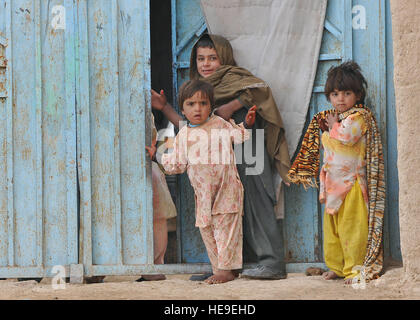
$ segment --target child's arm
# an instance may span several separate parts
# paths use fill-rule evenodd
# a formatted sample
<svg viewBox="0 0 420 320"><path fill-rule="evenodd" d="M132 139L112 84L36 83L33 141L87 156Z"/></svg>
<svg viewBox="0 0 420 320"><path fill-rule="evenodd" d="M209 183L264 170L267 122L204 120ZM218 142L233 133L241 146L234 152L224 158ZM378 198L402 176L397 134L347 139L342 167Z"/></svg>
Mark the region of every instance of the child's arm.
<svg viewBox="0 0 420 320"><path fill-rule="evenodd" d="M340 123L338 121L338 116L329 115L327 119L328 124L330 129L329 134L330 138L340 141L343 144L351 146L358 142L362 136L366 133L366 126L363 117L359 114L356 113L349 116Z"/></svg>
<svg viewBox="0 0 420 320"><path fill-rule="evenodd" d="M164 169L166 174L172 175L173 174L180 174L186 171L188 161L184 143L182 142L186 141L186 131L181 130L175 138L173 151L171 153L163 154L157 158L159 162L159 160Z"/></svg>
<svg viewBox="0 0 420 320"><path fill-rule="evenodd" d="M234 120L230 118L229 123L229 132L232 143L236 144L240 144L249 139L250 138L250 134L246 127L245 128L244 123L236 124Z"/></svg>
<svg viewBox="0 0 420 320"><path fill-rule="evenodd" d="M183 120L182 118L173 108L167 101L166 97L163 90L161 90L160 94L155 91L152 88L151 92L151 96L152 108L158 110L160 110L166 117L166 118L178 128L179 128L179 122Z"/></svg>
<svg viewBox="0 0 420 320"><path fill-rule="evenodd" d="M148 153L149 157L151 160L155 160L156 150L157 150L155 145L153 145L149 147L147 146L145 147Z"/></svg>
<svg viewBox="0 0 420 320"><path fill-rule="evenodd" d="M245 122L242 123L238 125L235 123L233 119L230 119L229 121L231 125L230 129L230 133L232 141L234 144L238 144L242 143L250 138L250 134L247 129L252 128L255 122L257 106L252 106L254 107L250 108L245 118Z"/></svg>
<svg viewBox="0 0 420 320"><path fill-rule="evenodd" d="M232 117L233 113L242 108L243 105L242 104L238 99L235 99L226 104L222 105L215 110L215 114L227 121Z"/></svg>

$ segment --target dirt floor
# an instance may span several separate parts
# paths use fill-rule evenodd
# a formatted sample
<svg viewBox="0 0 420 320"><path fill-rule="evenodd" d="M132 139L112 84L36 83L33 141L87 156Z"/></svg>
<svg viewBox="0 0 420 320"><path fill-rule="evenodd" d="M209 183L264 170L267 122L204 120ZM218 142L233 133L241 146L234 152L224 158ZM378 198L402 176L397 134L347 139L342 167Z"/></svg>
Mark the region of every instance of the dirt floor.
<svg viewBox="0 0 420 320"><path fill-rule="evenodd" d="M211 300L215 299L226 300L284 300L295 299L299 300L306 299L312 300L335 299L344 300L348 299L365 300L402 299L420 299L420 282L414 283L403 279L403 268L395 268L388 271L379 279L369 283L365 289L356 289L349 285L345 285L343 280L324 281L321 276L307 276L297 273L289 274L287 279L281 280L253 280L241 278L225 284L209 285L203 282L195 282L189 281L190 275L168 275L167 280L151 282L135 282L136 277L106 277L104 283L90 284L66 284L66 289L54 290L51 285L51 279L43 279L40 284L33 280L19 282L15 279L11 279L0 281L0 299L13 300L46 300L67 300L71 299L94 300L99 299L158 300L162 299L171 300Z"/></svg>

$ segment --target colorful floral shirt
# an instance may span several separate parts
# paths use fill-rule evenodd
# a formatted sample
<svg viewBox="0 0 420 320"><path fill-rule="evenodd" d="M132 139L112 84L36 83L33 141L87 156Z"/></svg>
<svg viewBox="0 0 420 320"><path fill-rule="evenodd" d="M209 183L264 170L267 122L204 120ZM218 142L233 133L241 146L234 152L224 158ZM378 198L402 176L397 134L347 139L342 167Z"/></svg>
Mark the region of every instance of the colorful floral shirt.
<svg viewBox="0 0 420 320"><path fill-rule="evenodd" d="M173 152L162 155L161 162L167 174L178 174L187 171L192 186L195 192L196 222L196 227L204 227L211 224L211 215L230 213L243 213L243 187L237 171L235 156L232 143L241 143L249 138L249 133L242 124L236 125L232 119L228 122L214 114L207 122L197 127L184 126L179 132L175 139Z"/></svg>
<svg viewBox="0 0 420 320"><path fill-rule="evenodd" d="M351 190L357 178L358 179L366 205L368 205L368 196L366 180L366 164L365 160L366 148L366 125L362 115L358 112L354 112L340 122L335 123L331 130L322 134L322 144L324 148L324 163L320 173L320 202L326 204L326 212L332 215L336 214L339 210L347 194Z"/></svg>

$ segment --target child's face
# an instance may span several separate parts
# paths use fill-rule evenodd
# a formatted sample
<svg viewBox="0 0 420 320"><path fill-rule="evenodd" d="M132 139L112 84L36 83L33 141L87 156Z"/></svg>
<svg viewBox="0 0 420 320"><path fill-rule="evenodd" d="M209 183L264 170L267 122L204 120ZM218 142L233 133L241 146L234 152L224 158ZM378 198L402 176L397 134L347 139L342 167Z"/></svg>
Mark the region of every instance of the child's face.
<svg viewBox="0 0 420 320"><path fill-rule="evenodd" d="M354 92L350 90L342 91L335 89L334 91L330 93L329 97L332 104L335 109L340 112L344 112L350 109L355 106L356 102L358 101L358 97Z"/></svg>
<svg viewBox="0 0 420 320"><path fill-rule="evenodd" d="M196 58L197 70L200 75L201 76L205 78L209 76L215 72L217 68L221 66L221 64L219 58L215 49L207 47L201 47L197 48L197 56Z"/></svg>
<svg viewBox="0 0 420 320"><path fill-rule="evenodd" d="M202 92L198 91L193 96L189 98L184 101L183 106L182 114L189 120L192 125L198 125L204 123L208 118L211 112L211 107L209 98L203 95Z"/></svg>

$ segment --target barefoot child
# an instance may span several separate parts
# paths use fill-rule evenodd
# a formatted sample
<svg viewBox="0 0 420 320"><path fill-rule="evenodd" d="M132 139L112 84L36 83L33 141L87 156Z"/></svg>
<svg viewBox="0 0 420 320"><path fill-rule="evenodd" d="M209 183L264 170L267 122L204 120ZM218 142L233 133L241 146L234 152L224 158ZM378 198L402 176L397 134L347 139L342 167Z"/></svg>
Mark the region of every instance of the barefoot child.
<svg viewBox="0 0 420 320"><path fill-rule="evenodd" d="M275 279L286 279L286 271L284 257L283 232L276 219L275 206L282 203L276 203L279 190L275 188L274 175L275 170L287 184L287 173L290 167L289 154L282 119L269 86L262 80L256 77L246 69L237 66L234 58L232 46L223 36L204 34L192 48L190 59L190 79L198 79L214 85L215 107L215 114L221 117L227 121L231 118L237 123L243 122L249 109L254 105L258 106L255 124L251 131L254 138L256 130L264 129L265 135L263 149L260 155L264 158L263 172L257 175L247 175L246 170L249 165L244 160L237 164L238 173L244 188L244 258L251 262L257 262L257 268L243 270L242 276L254 278ZM160 110L177 127L181 118L173 108L168 104L162 91L158 93L152 90L152 108ZM252 143L254 151L256 144ZM204 275L198 279L208 277Z"/></svg>
<svg viewBox="0 0 420 320"><path fill-rule="evenodd" d="M365 87L367 83L360 71L360 67L354 62L350 61L329 70L325 90L326 96L335 109L318 113L313 119L305 135L301 149L288 175L292 182L311 186L319 165L319 127L323 131L321 141L324 148L323 165L320 172L320 188L319 201L325 205L324 220L324 247L325 263L330 270L322 275L328 280L344 276L346 284L352 283L353 278L360 275L359 270L363 265L363 277L368 280L378 277L383 264L382 231L385 194L384 166L381 141L375 120L371 111L363 105L366 93Z"/></svg>
<svg viewBox="0 0 420 320"><path fill-rule="evenodd" d="M174 141L174 149L172 153L162 155L161 163L168 174L179 174L187 171L190 181L195 193L196 205L196 226L200 228L200 232L208 254L214 274L205 281L210 284L221 283L233 280L236 275L235 270L242 268L242 226L243 204L243 187L238 174L232 142L241 143L249 138L249 134L242 124L236 125L232 119L230 123L215 115L211 115L214 104L213 86L203 81L195 80L187 82L181 87L178 100L182 113L187 119L189 123L180 130ZM256 106L249 110L245 120L247 127L252 127L255 121ZM155 150L151 150L152 155Z"/></svg>

